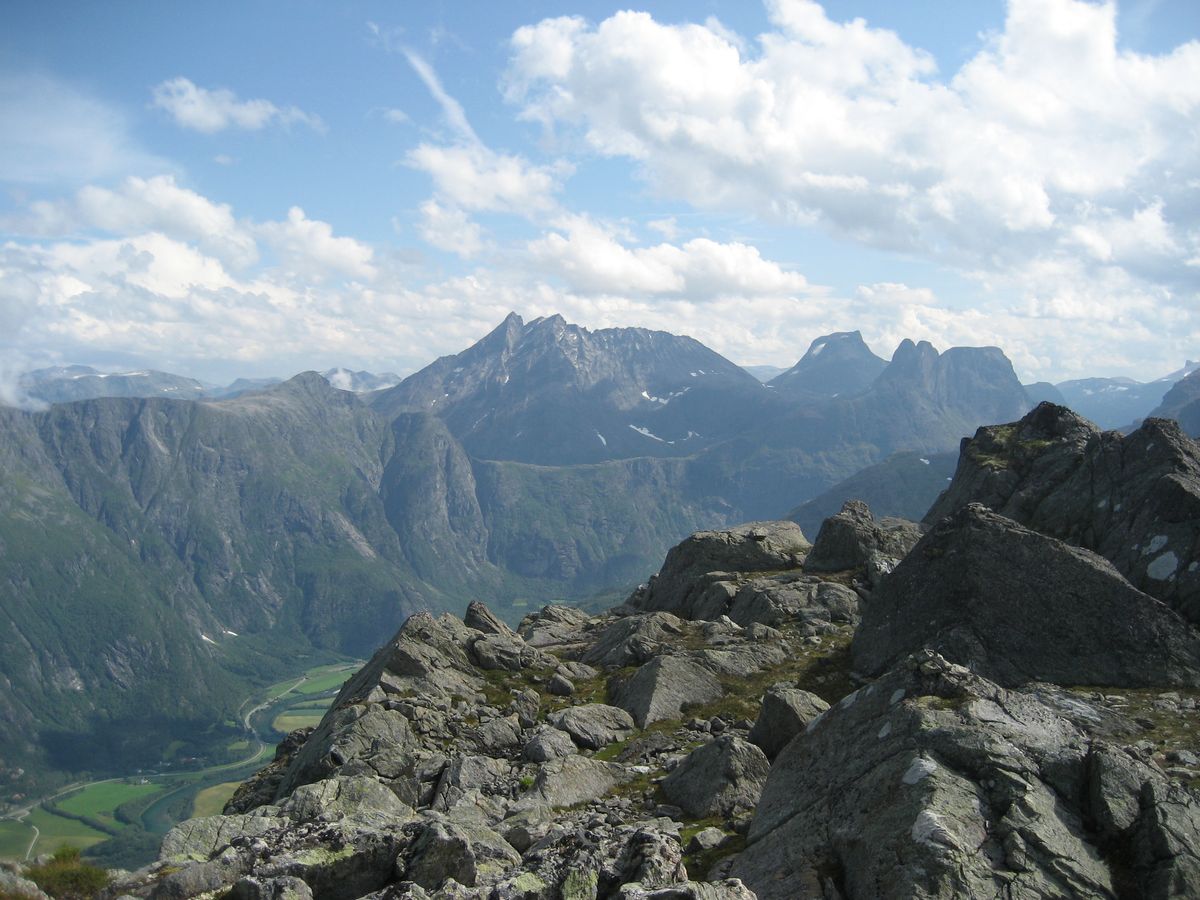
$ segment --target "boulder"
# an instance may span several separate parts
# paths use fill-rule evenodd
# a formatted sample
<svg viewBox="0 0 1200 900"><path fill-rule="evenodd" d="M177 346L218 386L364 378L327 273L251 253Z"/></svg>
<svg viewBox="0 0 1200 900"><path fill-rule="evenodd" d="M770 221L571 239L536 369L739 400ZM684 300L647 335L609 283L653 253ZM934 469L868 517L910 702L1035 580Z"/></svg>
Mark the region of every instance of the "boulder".
<svg viewBox="0 0 1200 900"><path fill-rule="evenodd" d="M313 900L313 894L307 883L301 879L293 876L283 876L263 879L252 877L243 878L233 885L228 894L228 900Z"/></svg>
<svg viewBox="0 0 1200 900"><path fill-rule="evenodd" d="M630 776L621 766L577 755L570 755L552 760L541 766L534 784L523 798L513 806L514 811L528 810L539 806L568 807L600 798Z"/></svg>
<svg viewBox="0 0 1200 900"><path fill-rule="evenodd" d="M693 611L712 581L700 577L712 573L780 571L799 568L811 546L795 522L778 522L754 522L719 531L703 531L695 533L670 550L659 573L652 577L649 583L639 588L626 602L627 607L647 612L667 611L683 618L699 618Z"/></svg>
<svg viewBox="0 0 1200 900"><path fill-rule="evenodd" d="M414 882L427 890L437 890L450 878L465 887L473 887L480 881L486 881L520 862L520 854L498 833L482 824L433 820L426 824L395 865L402 879Z"/></svg>
<svg viewBox="0 0 1200 900"><path fill-rule="evenodd" d="M551 656L539 649L528 644L517 635L510 632L506 634L487 634L471 642L470 651L473 661L483 670L504 670L516 672L526 668L550 668L558 662Z"/></svg>
<svg viewBox="0 0 1200 900"><path fill-rule="evenodd" d="M557 605L548 605L538 612L530 614L523 618L517 631L523 639L532 646L541 648L576 644L580 641L582 628L589 622L589 616L583 611L573 607Z"/></svg>
<svg viewBox="0 0 1200 900"><path fill-rule="evenodd" d="M623 886L617 896L619 900L756 900L756 895L752 892L738 879L728 879L718 882L691 882L677 883L654 889L649 889L639 884L630 884Z"/></svg>
<svg viewBox="0 0 1200 900"><path fill-rule="evenodd" d="M1192 622L1200 626L1200 446L1184 434L1173 420L1149 418L1132 433L1105 432L1064 407L1044 402L1018 422L980 428L971 440L964 440L953 481L924 518L929 526L972 502L979 502L1027 527L1093 551L1107 558L1136 588L1171 605Z"/></svg>
<svg viewBox="0 0 1200 900"><path fill-rule="evenodd" d="M691 752L662 782L661 788L668 801L678 806L693 818L704 818L716 815L727 816L753 809L763 788L770 766L762 750L736 736L723 735Z"/></svg>
<svg viewBox="0 0 1200 900"><path fill-rule="evenodd" d="M895 518L875 519L866 503L860 500L848 500L839 513L825 520L814 544L804 563L806 572L828 572L865 569L873 555L894 559L902 559L921 537L921 528L917 523Z"/></svg>
<svg viewBox="0 0 1200 900"><path fill-rule="evenodd" d="M596 666L615 668L641 664L652 658L674 639L680 637L684 632L683 622L671 613L659 612L655 613L622 617L598 632L581 658L582 662Z"/></svg>
<svg viewBox="0 0 1200 900"><path fill-rule="evenodd" d="M631 676L610 685L610 697L615 705L630 714L639 728L645 728L654 722L679 718L685 705L705 703L719 698L724 693L721 684L712 673L686 658L677 656L658 656L638 668Z"/></svg>
<svg viewBox="0 0 1200 900"><path fill-rule="evenodd" d="M1200 888L1197 848L1200 844L1200 807L1187 789L1172 787L1159 769L1095 740L1035 696L1008 691L928 651L901 661L890 673L850 695L814 721L780 753L771 768L742 852L728 869L763 900L832 896L847 898L978 897L1076 897L1085 898L1193 896Z"/></svg>
<svg viewBox="0 0 1200 900"><path fill-rule="evenodd" d="M604 704L585 704L564 709L548 716L547 721L553 726L568 733L577 745L584 749L597 750L626 737L634 730L635 724L629 713L622 709Z"/></svg>
<svg viewBox="0 0 1200 900"><path fill-rule="evenodd" d="M542 726L534 734L525 744L522 751L523 758L533 763L542 763L556 758L573 754L577 752L574 742L567 733L556 728L547 726Z"/></svg>
<svg viewBox="0 0 1200 900"><path fill-rule="evenodd" d="M774 759L792 738L803 732L810 722L829 708L829 704L816 695L785 683L779 683L771 687L764 696L761 709L756 721L748 736L748 740L760 748L769 759Z"/></svg>
<svg viewBox="0 0 1200 900"><path fill-rule="evenodd" d="M575 686L568 678L560 673L556 673L550 680L547 686L548 691L553 695L563 697L571 696L575 691Z"/></svg>
<svg viewBox="0 0 1200 900"><path fill-rule="evenodd" d="M467 627L487 634L509 636L514 634L513 630L496 616L485 604L479 601L472 601L468 606L463 618L463 623Z"/></svg>
<svg viewBox="0 0 1200 900"><path fill-rule="evenodd" d="M907 654L928 647L992 680L1010 686L1036 680L1067 684L1130 686L1200 685L1200 637L1190 624L1164 604L1132 587L1107 561L1093 553L1032 531L973 503L935 526L875 592L851 647L856 670L877 676Z"/></svg>

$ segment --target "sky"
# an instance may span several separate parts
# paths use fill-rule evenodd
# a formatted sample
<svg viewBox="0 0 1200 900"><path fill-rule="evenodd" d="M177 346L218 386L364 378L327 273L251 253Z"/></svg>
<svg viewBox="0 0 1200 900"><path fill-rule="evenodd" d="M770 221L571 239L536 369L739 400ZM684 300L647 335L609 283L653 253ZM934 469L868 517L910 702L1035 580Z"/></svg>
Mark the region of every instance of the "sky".
<svg viewBox="0 0 1200 900"><path fill-rule="evenodd" d="M855 328L885 358L904 337L946 347L1000 345L1024 382L1102 375L1154 380L1200 354L1200 4L1192 0L970 0L872 0L607 3L263 0L186 4L9 0L0 7L0 384L27 368L76 362L111 371L158 368L216 383L340 366L406 374L478 340L513 310L527 318L558 313L586 327L639 326L691 335L740 364L792 365L818 335Z"/></svg>

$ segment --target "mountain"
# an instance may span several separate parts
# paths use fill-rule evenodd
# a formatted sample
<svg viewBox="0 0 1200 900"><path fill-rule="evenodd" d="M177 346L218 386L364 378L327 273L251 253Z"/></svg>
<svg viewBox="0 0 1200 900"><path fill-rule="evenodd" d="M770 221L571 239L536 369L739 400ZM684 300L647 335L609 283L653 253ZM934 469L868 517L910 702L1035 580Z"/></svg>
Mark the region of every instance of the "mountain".
<svg viewBox="0 0 1200 900"><path fill-rule="evenodd" d="M864 342L859 331L829 334L815 339L803 357L791 368L770 380L767 384L780 394L798 398L827 398L852 396L865 390L886 367L887 362L873 353Z"/></svg>
<svg viewBox="0 0 1200 900"><path fill-rule="evenodd" d="M1041 394L1037 400L1047 400L1067 406L1103 428L1122 428L1131 427L1148 416L1163 402L1166 394L1175 384L1200 368L1200 363L1188 360L1182 368L1151 382L1141 383L1129 378L1087 378L1063 382L1056 385L1062 397Z"/></svg>
<svg viewBox="0 0 1200 900"><path fill-rule="evenodd" d="M1010 420L1024 411L1025 396L1005 356L993 348L954 348L940 354L926 343L905 342L870 386L852 398L789 399L691 339L637 329L587 331L555 317L527 322L512 316L475 346L434 363L389 389L362 395L336 389L315 372L218 402L111 397L57 405L41 412L5 411L0 444L9 501L0 508L0 597L10 636L0 667L15 699L0 702L0 758L26 766L105 769L119 758L153 759L186 721L190 740L203 741L201 722L220 721L247 692L315 653L361 654L415 609L451 609L484 595L509 622L540 601L611 596L645 580L667 548L692 531L782 514L896 452L945 453L982 423ZM118 746L126 750L88 754L82 748Z"/></svg>
<svg viewBox="0 0 1200 900"><path fill-rule="evenodd" d="M260 391L283 382L283 379L272 377L264 377L262 378L237 378L227 386L209 388L206 393L206 397L212 399L230 399L246 393Z"/></svg>
<svg viewBox="0 0 1200 900"><path fill-rule="evenodd" d="M767 393L754 377L693 339L633 327L589 331L555 316L526 322L512 313L497 329L463 353L442 358L390 389L370 396L371 406L389 418L403 412L429 412L439 416L472 457L550 465L570 465L641 456L683 456L737 429L741 398Z"/></svg>
<svg viewBox="0 0 1200 900"><path fill-rule="evenodd" d="M761 382L767 382L786 371L785 369L776 366L768 365L749 365L741 367Z"/></svg>
<svg viewBox="0 0 1200 900"><path fill-rule="evenodd" d="M321 375L336 388L357 393L364 393L381 390L395 386L402 380L399 376L389 372L380 374L376 374L362 370L354 371L339 367L325 371Z"/></svg>
<svg viewBox="0 0 1200 900"><path fill-rule="evenodd" d="M879 515L919 520L946 487L954 472L958 454L953 452L922 454L911 451L901 451L890 456L882 462L866 467L789 512L786 518L797 523L809 535L815 536L823 521L838 512L847 500L862 499Z"/></svg>
<svg viewBox="0 0 1200 900"><path fill-rule="evenodd" d="M1038 382L1030 384L1022 385L1030 401L1034 405L1044 401L1049 401L1061 405L1066 405L1066 400L1061 391L1055 385L1048 382Z"/></svg>
<svg viewBox="0 0 1200 900"><path fill-rule="evenodd" d="M59 403L107 397L167 397L177 399L198 399L205 395L206 386L193 379L152 370L117 373L102 373L85 365L39 369L25 373L18 380L18 388L31 398L47 403Z"/></svg>
<svg viewBox="0 0 1200 900"><path fill-rule="evenodd" d="M1147 418L1167 418L1176 419L1185 433L1194 438L1200 437L1200 370L1195 370L1176 382L1164 396L1160 405L1150 412ZM1189 361L1189 366L1195 365Z"/></svg>

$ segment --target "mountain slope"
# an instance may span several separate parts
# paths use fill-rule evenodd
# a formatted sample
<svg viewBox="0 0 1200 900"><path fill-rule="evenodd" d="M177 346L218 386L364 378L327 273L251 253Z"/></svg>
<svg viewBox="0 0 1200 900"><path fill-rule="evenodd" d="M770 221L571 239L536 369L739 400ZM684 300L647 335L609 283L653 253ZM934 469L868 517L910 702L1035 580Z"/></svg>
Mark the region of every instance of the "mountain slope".
<svg viewBox="0 0 1200 900"><path fill-rule="evenodd" d="M859 331L831 333L815 339L805 354L792 368L770 380L767 384L781 394L801 399L852 396L866 389L887 366L887 361L877 356L867 347Z"/></svg>

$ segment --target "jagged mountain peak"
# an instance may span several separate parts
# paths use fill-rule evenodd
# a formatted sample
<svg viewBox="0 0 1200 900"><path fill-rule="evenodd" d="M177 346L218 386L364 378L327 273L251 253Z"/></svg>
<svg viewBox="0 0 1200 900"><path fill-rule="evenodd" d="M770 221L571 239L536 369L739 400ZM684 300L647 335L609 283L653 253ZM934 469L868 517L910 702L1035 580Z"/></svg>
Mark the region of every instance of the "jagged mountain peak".
<svg viewBox="0 0 1200 900"><path fill-rule="evenodd" d="M773 389L784 394L799 397L829 397L848 396L864 391L886 366L886 362L871 351L858 330L826 334L813 340L803 357L791 368L768 382Z"/></svg>

